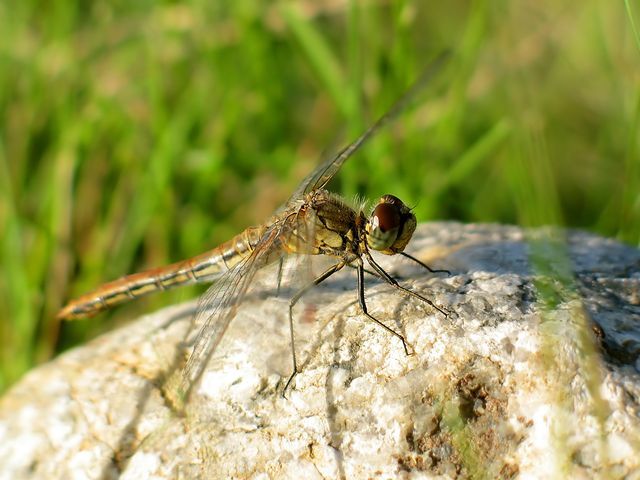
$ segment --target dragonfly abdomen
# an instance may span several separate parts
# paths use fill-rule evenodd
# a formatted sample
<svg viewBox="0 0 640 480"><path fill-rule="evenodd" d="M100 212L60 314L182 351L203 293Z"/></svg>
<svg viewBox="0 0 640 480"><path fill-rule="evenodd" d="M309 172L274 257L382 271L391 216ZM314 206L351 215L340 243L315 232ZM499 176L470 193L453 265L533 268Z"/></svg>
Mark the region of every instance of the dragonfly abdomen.
<svg viewBox="0 0 640 480"><path fill-rule="evenodd" d="M105 310L126 302L155 292L189 284L214 281L250 255L264 231L264 227L250 227L230 240L211 250L194 257L162 267L151 269L146 271L125 276L117 280L105 284L93 291L78 298L67 305L58 314L58 318L71 320L93 316Z"/></svg>

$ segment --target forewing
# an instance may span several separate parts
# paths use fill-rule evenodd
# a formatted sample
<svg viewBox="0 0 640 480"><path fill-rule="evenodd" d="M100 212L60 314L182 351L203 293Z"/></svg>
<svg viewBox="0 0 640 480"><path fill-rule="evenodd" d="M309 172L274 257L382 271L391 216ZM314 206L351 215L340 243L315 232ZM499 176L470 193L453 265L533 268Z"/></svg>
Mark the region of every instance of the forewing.
<svg viewBox="0 0 640 480"><path fill-rule="evenodd" d="M324 188L335 175L344 163L348 159L382 127L404 110L414 98L440 69L450 55L446 52L437 57L425 70L412 86L405 92L387 112L380 117L354 141L342 149L337 155L324 161L318 168L305 178L287 202L284 208L294 203L305 195L318 189Z"/></svg>

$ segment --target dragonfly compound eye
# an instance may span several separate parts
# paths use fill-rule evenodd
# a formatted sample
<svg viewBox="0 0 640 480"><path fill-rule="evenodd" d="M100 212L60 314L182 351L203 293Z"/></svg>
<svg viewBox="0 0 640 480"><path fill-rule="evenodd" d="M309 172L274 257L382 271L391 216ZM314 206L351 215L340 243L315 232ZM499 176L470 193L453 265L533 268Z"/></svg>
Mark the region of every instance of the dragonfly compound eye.
<svg viewBox="0 0 640 480"><path fill-rule="evenodd" d="M373 211L370 219L367 225L367 242L369 247L382 253L392 255L403 251L410 239L417 225L415 216L410 209L399 199L392 195L384 195L379 201Z"/></svg>
<svg viewBox="0 0 640 480"><path fill-rule="evenodd" d="M396 241L401 224L401 214L397 205L393 203L384 202L384 196L381 202L375 208L372 213L368 226L368 244L372 249L381 251L390 247Z"/></svg>

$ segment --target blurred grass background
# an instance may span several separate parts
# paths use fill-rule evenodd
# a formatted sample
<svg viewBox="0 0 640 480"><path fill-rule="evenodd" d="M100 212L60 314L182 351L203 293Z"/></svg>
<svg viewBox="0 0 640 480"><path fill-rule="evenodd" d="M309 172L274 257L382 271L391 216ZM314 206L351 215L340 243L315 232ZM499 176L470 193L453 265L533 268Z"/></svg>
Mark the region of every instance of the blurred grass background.
<svg viewBox="0 0 640 480"><path fill-rule="evenodd" d="M194 291L169 292L132 303L90 321L60 324L54 314L67 300L118 276L195 255L266 219L322 157L352 138L389 107L435 55L450 48L455 55L446 69L409 109L343 168L333 188L347 195L393 193L415 206L419 220L447 219L532 225L553 224L587 229L637 246L640 241L640 73L639 6L631 2L484 1L300 1L171 2L69 1L54 2L0 2L0 392L33 365L130 317L193 296Z"/></svg>

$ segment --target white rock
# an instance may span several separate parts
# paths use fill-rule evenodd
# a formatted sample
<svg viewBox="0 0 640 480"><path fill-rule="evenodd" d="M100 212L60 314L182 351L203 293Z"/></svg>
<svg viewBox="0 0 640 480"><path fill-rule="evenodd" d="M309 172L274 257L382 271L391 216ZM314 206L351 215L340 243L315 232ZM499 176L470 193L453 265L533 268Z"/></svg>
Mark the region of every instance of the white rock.
<svg viewBox="0 0 640 480"><path fill-rule="evenodd" d="M280 393L291 369L286 296L292 288L277 298L267 284L276 277L272 270L263 273L255 295L249 295L207 367L184 412L178 414L170 408L161 385L179 356L179 346L188 329L193 303L162 310L67 353L30 373L0 400L0 478L150 478L306 478L536 478L638 478L640 470L640 304L640 252L610 240L578 232L567 233L566 252L553 231L526 232L515 227L437 223L421 226L408 250L433 267L450 269L453 275L429 274L404 259L384 258L380 262L404 284L452 312L447 318L415 299L404 297L374 277L367 282L368 311L405 337L413 354L406 356L399 340L360 315L356 299L354 271L341 273L306 295L308 307L296 306L296 316L317 320L297 322L297 352L302 368L285 400Z"/></svg>

